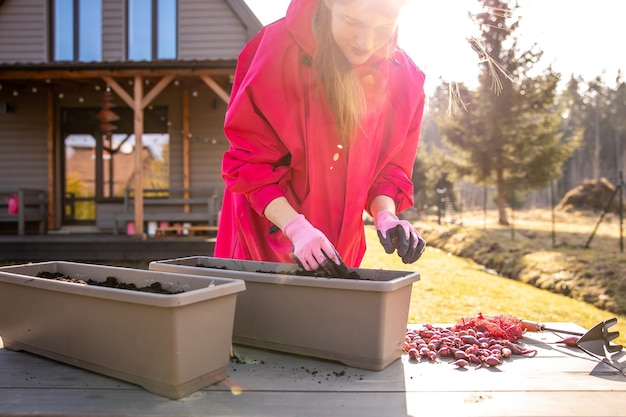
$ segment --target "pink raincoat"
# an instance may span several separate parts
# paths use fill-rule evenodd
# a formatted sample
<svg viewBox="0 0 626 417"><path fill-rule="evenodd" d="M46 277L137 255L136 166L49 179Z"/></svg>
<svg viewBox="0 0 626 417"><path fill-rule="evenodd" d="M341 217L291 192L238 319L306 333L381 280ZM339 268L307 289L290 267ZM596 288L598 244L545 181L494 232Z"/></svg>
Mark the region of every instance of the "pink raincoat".
<svg viewBox="0 0 626 417"><path fill-rule="evenodd" d="M284 196L294 208L327 236L349 267L359 267L366 248L362 215L376 195L389 195L396 203L398 213L413 205L413 188L411 176L419 139L424 103L424 75L400 49L396 48L392 58L373 57L358 69L362 75L367 96L370 100L368 115L362 123L363 128L349 148L340 146L341 140L334 131L332 113L312 60L316 42L310 25L320 0L292 0L286 17L266 27L244 47L240 55L225 123L225 133L231 147L224 155L222 169L225 182L225 193L214 255L218 257L291 263L292 244L263 214L265 207L275 198Z"/></svg>

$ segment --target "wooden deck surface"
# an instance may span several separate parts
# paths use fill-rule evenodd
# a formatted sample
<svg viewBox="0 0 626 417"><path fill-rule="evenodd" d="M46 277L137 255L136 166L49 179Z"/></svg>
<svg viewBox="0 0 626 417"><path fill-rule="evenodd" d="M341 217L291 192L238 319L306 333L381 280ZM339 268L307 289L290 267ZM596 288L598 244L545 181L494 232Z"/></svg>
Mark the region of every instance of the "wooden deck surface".
<svg viewBox="0 0 626 417"><path fill-rule="evenodd" d="M369 371L347 367L338 363L239 346L235 346L235 351L246 359L246 363L231 363L226 380L178 400L170 400L150 393L137 386L23 352L14 352L0 347L0 416L46 415L55 416L266 416L278 417L357 416L362 417L441 416L626 416L626 374L618 369L626 366L626 353L622 352L611 356L611 366L579 350L554 344L560 337L552 333L528 333L522 341L539 351L535 357L514 356L500 367L460 370L449 364L410 361L406 355L382 371Z"/></svg>

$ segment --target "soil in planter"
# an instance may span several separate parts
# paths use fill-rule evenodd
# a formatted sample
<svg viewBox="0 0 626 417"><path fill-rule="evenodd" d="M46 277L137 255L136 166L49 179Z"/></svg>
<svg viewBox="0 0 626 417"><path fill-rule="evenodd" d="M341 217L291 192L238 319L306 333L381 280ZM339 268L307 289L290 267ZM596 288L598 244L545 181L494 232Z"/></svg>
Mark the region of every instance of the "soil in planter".
<svg viewBox="0 0 626 417"><path fill-rule="evenodd" d="M317 270L315 271L300 270L294 271L269 271L257 270L256 273L275 274L285 275L300 276L314 277L325 278L329 278L325 273ZM333 279L340 279L363 280L369 280L361 277L356 271L350 271L348 277L344 278L337 277L333 277ZM229 268L222 266L215 266L198 263L196 267L208 268L225 270L229 270Z"/></svg>
<svg viewBox="0 0 626 417"><path fill-rule="evenodd" d="M134 284L130 284L118 281L118 279L112 276L107 277L105 281L98 281L91 279L86 280L73 278L58 272L55 273L51 272L43 271L36 274L37 278L42 278L87 285L91 285L112 288L160 294L168 294L170 295L182 293L184 291L174 291L163 288L162 284L159 282L155 282L148 286L138 287Z"/></svg>

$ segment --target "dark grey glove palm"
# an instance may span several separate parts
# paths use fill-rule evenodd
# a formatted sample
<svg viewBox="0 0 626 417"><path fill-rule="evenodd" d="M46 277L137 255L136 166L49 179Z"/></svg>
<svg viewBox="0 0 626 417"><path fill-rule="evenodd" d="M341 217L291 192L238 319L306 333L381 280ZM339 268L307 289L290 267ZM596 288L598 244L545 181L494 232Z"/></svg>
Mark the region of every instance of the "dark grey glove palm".
<svg viewBox="0 0 626 417"><path fill-rule="evenodd" d="M410 234L407 240L404 228L400 225L398 225L391 229L387 230L385 237L380 230L377 231L379 239L386 253L390 254L397 250L397 253L405 264L409 264L418 260L421 256L425 248L426 242L419 234L416 235Z"/></svg>
<svg viewBox="0 0 626 417"><path fill-rule="evenodd" d="M404 220L399 220L395 214L389 211L381 210L375 217L375 224L379 239L386 252L391 255L395 250L405 264L409 264L418 260L425 249L426 243L422 237L408 221Z"/></svg>

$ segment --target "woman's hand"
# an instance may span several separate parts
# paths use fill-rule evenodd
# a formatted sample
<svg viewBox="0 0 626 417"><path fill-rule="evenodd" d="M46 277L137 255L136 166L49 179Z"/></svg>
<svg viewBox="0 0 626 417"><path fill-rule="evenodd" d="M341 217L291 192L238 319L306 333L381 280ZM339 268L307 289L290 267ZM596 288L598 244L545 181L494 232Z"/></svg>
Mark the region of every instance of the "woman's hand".
<svg viewBox="0 0 626 417"><path fill-rule="evenodd" d="M286 223L281 231L290 239L293 245L293 256L298 264L305 270L314 271L320 269L327 269L329 260L338 265L344 264L332 244L322 232L311 225L302 214L298 214Z"/></svg>
<svg viewBox="0 0 626 417"><path fill-rule="evenodd" d="M379 239L386 252L390 254L397 250L397 253L405 264L413 263L419 259L425 248L426 242L411 224L411 223L405 220L399 220L397 216L392 212L387 210L381 210L376 213L374 220Z"/></svg>

